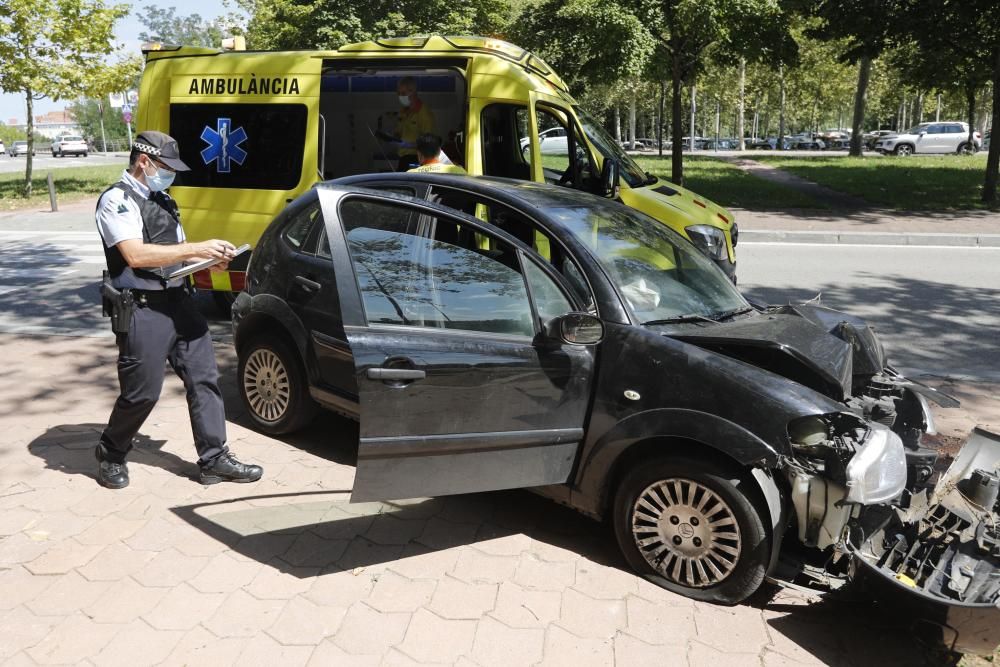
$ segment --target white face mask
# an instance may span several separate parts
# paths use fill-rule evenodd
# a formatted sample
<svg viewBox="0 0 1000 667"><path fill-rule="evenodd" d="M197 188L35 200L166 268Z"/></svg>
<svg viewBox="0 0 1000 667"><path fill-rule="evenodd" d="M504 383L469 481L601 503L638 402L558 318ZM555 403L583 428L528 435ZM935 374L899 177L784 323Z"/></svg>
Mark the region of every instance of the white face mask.
<svg viewBox="0 0 1000 667"><path fill-rule="evenodd" d="M411 103L409 95L399 95L399 100L400 104L404 107L409 107Z"/></svg>
<svg viewBox="0 0 1000 667"><path fill-rule="evenodd" d="M170 187L176 175L174 172L159 168L157 168L151 177L144 169L143 171L147 185L152 192L163 191Z"/></svg>

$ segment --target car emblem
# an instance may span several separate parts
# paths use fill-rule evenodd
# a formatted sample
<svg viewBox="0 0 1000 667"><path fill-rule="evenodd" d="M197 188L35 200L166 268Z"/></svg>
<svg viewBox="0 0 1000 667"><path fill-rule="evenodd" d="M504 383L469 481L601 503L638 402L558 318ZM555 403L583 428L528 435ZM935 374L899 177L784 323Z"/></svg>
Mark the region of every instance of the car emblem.
<svg viewBox="0 0 1000 667"><path fill-rule="evenodd" d="M630 400L635 401L640 400L640 395L638 392L629 389L624 391L624 397Z"/></svg>
<svg viewBox="0 0 1000 667"><path fill-rule="evenodd" d="M244 149L240 148L240 144L249 139L243 127L231 130L231 120L227 118L217 118L217 129L213 129L209 126L205 126L200 138L209 146L201 151L201 157L205 165L209 165L215 159L218 173L230 173L230 161L242 166L248 154Z"/></svg>

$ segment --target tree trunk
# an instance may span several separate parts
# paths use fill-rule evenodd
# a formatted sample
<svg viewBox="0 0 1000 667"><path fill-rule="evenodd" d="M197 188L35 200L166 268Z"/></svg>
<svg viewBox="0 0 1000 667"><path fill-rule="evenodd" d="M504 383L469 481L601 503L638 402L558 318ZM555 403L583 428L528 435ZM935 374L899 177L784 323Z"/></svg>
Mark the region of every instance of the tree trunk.
<svg viewBox="0 0 1000 667"><path fill-rule="evenodd" d="M942 94L939 92L937 95L937 105L936 109L935 122L940 122L941 106L941 102Z"/></svg>
<svg viewBox="0 0 1000 667"><path fill-rule="evenodd" d="M975 148L974 139L976 116L976 89L974 84L970 82L966 85L967 113L967 120L969 128L967 139L970 151Z"/></svg>
<svg viewBox="0 0 1000 667"><path fill-rule="evenodd" d="M1000 139L992 138L989 149L982 197L982 201L992 206L996 206L997 200L998 171L1000 173ZM991 129L997 129L1000 125L1000 47L995 47L993 52L992 95L992 116Z"/></svg>
<svg viewBox="0 0 1000 667"><path fill-rule="evenodd" d="M622 140L621 131L621 127L620 108L618 103L614 104L613 116L615 128L614 129L614 135L616 140L620 145Z"/></svg>
<svg viewBox="0 0 1000 667"><path fill-rule="evenodd" d="M665 107L665 90L666 86L665 81L661 80L660 82L659 101L659 111L656 136L658 148L658 154L661 158L663 155L663 127L664 123L663 119Z"/></svg>
<svg viewBox="0 0 1000 667"><path fill-rule="evenodd" d="M715 129L714 133L715 137L715 150L718 151L719 150L720 128L720 115L721 107L720 102L717 98L716 102L715 125Z"/></svg>
<svg viewBox="0 0 1000 667"><path fill-rule="evenodd" d="M675 54L672 58L672 116L671 120L672 128L672 146L671 155L672 159L671 170L671 180L678 185L683 185L683 146L681 84L681 78L680 57Z"/></svg>
<svg viewBox="0 0 1000 667"><path fill-rule="evenodd" d="M786 130L785 125L785 112L786 96L785 81L783 65L779 65L779 82L780 92L779 115L779 126L776 146L780 151L783 147L783 139Z"/></svg>
<svg viewBox="0 0 1000 667"><path fill-rule="evenodd" d="M637 93L634 89L630 94L629 111L629 134L630 148L635 151L636 145L636 101Z"/></svg>
<svg viewBox="0 0 1000 667"><path fill-rule="evenodd" d="M697 96L697 92L696 85L692 83L690 91L690 125L689 148L692 152L696 149L696 143L695 139L697 134L696 122L697 104L696 100Z"/></svg>
<svg viewBox="0 0 1000 667"><path fill-rule="evenodd" d="M917 99L917 116L916 116L918 124L923 122L924 108L923 102L924 98L923 92L919 92Z"/></svg>
<svg viewBox="0 0 1000 667"><path fill-rule="evenodd" d="M22 190L24 198L29 198L32 194L32 173L33 163L34 141L33 96L33 92L29 87L24 90L26 98L27 124L26 123L27 133L27 153L26 158L25 181Z"/></svg>
<svg viewBox="0 0 1000 667"><path fill-rule="evenodd" d="M852 131L849 155L855 157L861 157L863 143L862 128L865 111L866 96L871 70L871 58L866 55L861 58L859 66L858 82L854 107L854 115L852 123Z"/></svg>
<svg viewBox="0 0 1000 667"><path fill-rule="evenodd" d="M740 152L746 150L744 134L745 96L746 62L742 57L739 62L739 71L738 114L738 118L737 137L738 141L737 148Z"/></svg>

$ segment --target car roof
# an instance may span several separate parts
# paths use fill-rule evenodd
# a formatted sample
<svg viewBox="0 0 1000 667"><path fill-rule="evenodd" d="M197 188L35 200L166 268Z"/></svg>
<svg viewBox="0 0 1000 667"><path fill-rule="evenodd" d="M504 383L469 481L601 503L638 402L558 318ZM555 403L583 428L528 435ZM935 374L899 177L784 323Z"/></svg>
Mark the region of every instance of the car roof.
<svg viewBox="0 0 1000 667"><path fill-rule="evenodd" d="M566 187L508 178L427 173L404 173L369 174L349 176L320 184L319 187L350 185L357 186L374 181L386 183L441 185L459 188L517 206L531 208L550 221L554 219L544 211L551 208L609 208L631 210L619 203L605 198Z"/></svg>

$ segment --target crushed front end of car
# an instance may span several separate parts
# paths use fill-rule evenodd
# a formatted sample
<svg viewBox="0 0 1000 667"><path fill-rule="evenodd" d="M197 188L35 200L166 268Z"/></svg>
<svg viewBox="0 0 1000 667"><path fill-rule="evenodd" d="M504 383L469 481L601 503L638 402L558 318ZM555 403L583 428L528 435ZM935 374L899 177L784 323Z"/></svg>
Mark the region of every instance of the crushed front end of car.
<svg viewBox="0 0 1000 667"><path fill-rule="evenodd" d="M846 547L851 556L851 578L882 602L890 604L920 627L921 631L956 652L990 654L1000 645L1000 484L1000 435L976 428L949 468L932 486L917 484L892 505L868 508L849 527Z"/></svg>

